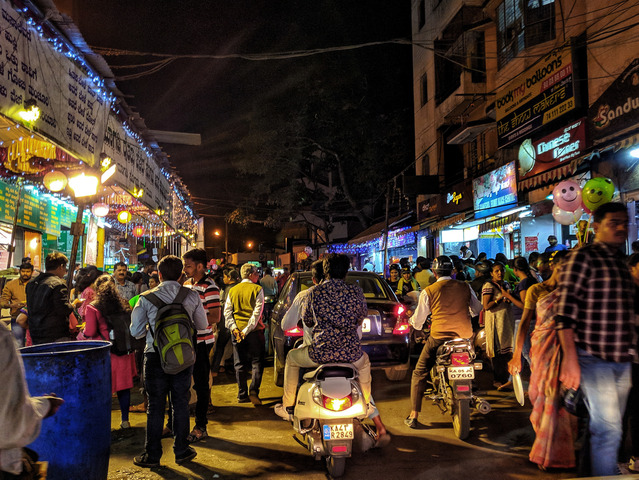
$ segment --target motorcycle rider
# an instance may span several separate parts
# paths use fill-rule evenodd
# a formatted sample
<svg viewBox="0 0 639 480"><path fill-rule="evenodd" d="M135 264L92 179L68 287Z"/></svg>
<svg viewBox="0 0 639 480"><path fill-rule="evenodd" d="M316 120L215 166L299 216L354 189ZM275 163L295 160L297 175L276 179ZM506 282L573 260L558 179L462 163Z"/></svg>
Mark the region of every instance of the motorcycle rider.
<svg viewBox="0 0 639 480"><path fill-rule="evenodd" d="M411 413L405 420L405 424L411 428L417 428L419 414L427 380L429 373L436 361L436 354L438 347L448 340L456 338L470 338L473 333L470 316L478 315L482 307L470 285L465 282L451 279L453 264L450 258L442 255L436 258L432 268L437 280L421 292L417 309L409 321L415 330L421 330L428 316L431 315L431 330L412 375L411 384Z"/></svg>

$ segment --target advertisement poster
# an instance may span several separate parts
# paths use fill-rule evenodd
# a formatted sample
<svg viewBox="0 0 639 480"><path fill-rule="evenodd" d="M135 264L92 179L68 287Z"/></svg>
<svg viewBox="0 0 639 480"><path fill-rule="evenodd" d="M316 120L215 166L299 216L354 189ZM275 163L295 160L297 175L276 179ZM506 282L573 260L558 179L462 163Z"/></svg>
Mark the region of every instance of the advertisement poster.
<svg viewBox="0 0 639 480"><path fill-rule="evenodd" d="M536 141L528 138L521 143L518 154L519 176L520 181L534 176L554 168L581 155L586 148L586 119L581 119Z"/></svg>
<svg viewBox="0 0 639 480"><path fill-rule="evenodd" d="M530 252L539 251L538 241L538 237L532 236L526 236L525 239L525 251L526 253Z"/></svg>
<svg viewBox="0 0 639 480"><path fill-rule="evenodd" d="M561 50L552 52L539 62L518 76L503 89L497 93L496 104L496 116L499 147L503 147L528 135L535 130L574 109L576 105L574 95L572 54L569 47Z"/></svg>
<svg viewBox="0 0 639 480"><path fill-rule="evenodd" d="M515 162L511 162L483 176L473 180L473 187L475 218L484 218L513 207L517 206L517 196L515 166Z"/></svg>
<svg viewBox="0 0 639 480"><path fill-rule="evenodd" d="M592 105L588 111L589 131L593 141L599 140L630 127L634 127L639 121L639 58L634 60L624 71Z"/></svg>

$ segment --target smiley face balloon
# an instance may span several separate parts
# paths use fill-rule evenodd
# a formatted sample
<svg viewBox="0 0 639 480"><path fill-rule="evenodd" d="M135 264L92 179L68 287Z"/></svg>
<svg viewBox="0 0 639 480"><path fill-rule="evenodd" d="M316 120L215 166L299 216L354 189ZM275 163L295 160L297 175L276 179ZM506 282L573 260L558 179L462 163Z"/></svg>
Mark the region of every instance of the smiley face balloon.
<svg viewBox="0 0 639 480"><path fill-rule="evenodd" d="M603 177L597 177L587 181L582 190L582 201L584 206L591 212L596 210L600 206L611 201L613 197L615 188L614 185L610 179Z"/></svg>
<svg viewBox="0 0 639 480"><path fill-rule="evenodd" d="M573 212L580 208L582 203L582 193L581 188L577 182L571 180L567 180L559 183L553 190L553 202L562 210L569 212Z"/></svg>

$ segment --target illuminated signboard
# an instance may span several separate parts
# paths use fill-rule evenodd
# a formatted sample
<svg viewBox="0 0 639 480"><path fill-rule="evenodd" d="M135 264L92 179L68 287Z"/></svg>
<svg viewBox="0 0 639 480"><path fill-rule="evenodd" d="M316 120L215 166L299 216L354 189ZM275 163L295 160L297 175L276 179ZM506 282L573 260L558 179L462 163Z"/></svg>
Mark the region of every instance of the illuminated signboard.
<svg viewBox="0 0 639 480"><path fill-rule="evenodd" d="M534 176L556 167L581 155L586 146L586 119L581 119L536 141L529 139L524 140L520 145L518 154L519 176L520 181Z"/></svg>
<svg viewBox="0 0 639 480"><path fill-rule="evenodd" d="M516 206L517 202L517 197L515 167L515 162L511 162L483 176L473 180L473 189L475 218L482 218L493 215L499 212Z"/></svg>
<svg viewBox="0 0 639 480"><path fill-rule="evenodd" d="M470 184L461 183L454 186L440 196L439 203L439 213L442 215L448 215L464 211L473 208L473 198Z"/></svg>
<svg viewBox="0 0 639 480"><path fill-rule="evenodd" d="M576 105L574 95L572 54L569 47L550 53L539 62L518 76L503 89L497 93L496 104L496 116L499 147L503 147L528 135L532 132L574 109Z"/></svg>

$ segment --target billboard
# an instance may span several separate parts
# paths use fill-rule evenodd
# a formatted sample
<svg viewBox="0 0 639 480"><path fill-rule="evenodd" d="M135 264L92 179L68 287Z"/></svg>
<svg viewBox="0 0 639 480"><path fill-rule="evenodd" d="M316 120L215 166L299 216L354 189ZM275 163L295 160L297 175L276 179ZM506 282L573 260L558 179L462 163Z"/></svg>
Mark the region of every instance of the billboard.
<svg viewBox="0 0 639 480"><path fill-rule="evenodd" d="M554 168L581 155L586 148L586 119L583 118L540 139L534 141L529 137L521 143L518 152L518 172L520 181L534 176Z"/></svg>
<svg viewBox="0 0 639 480"><path fill-rule="evenodd" d="M499 148L520 139L534 131L574 109L576 105L573 81L573 62L571 49L567 47L560 50L551 52L539 62L518 76L497 93L496 104L496 116Z"/></svg>
<svg viewBox="0 0 639 480"><path fill-rule="evenodd" d="M473 180L473 192L475 216L476 219L487 217L516 206L517 204L517 196L515 166L515 162L511 162L483 176Z"/></svg>

